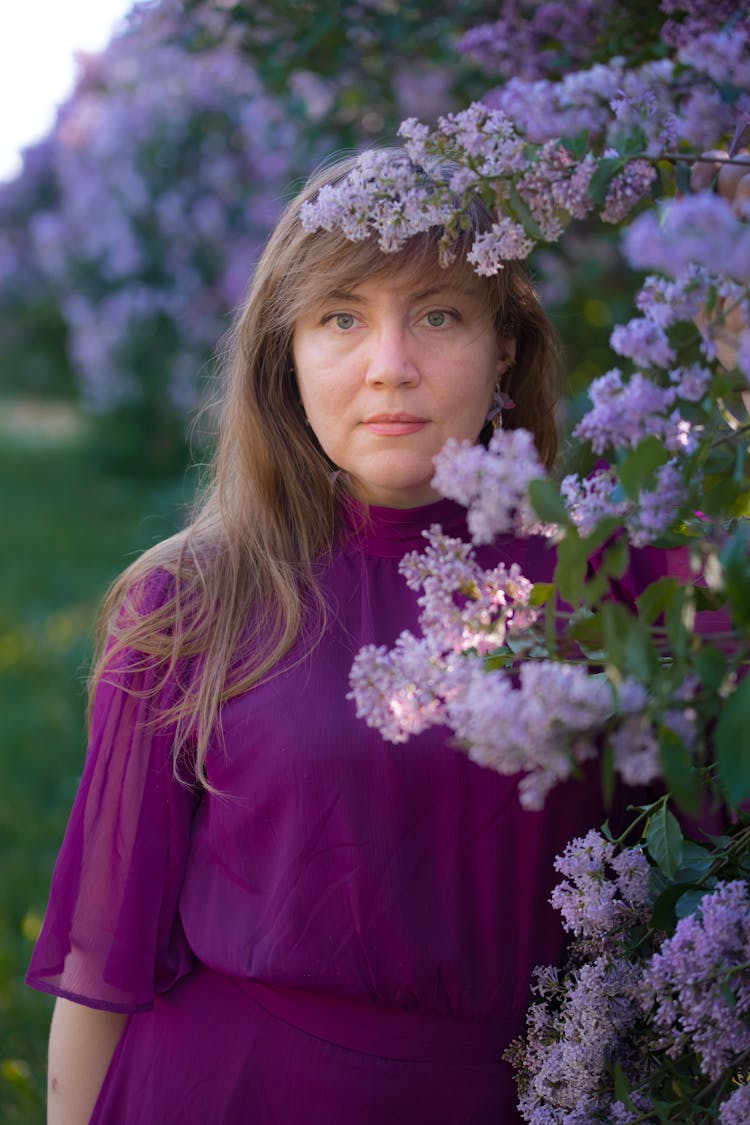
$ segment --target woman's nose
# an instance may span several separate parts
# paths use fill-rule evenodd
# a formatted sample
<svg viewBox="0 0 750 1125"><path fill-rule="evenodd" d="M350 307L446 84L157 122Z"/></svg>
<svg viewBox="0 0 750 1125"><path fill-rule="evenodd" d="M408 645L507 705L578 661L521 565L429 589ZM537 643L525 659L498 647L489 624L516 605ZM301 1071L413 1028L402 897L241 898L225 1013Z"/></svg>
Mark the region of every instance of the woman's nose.
<svg viewBox="0 0 750 1125"><path fill-rule="evenodd" d="M395 385L413 384L419 381L419 373L413 346L407 330L400 324L383 324L372 335L370 352L368 357L367 382L371 384Z"/></svg>

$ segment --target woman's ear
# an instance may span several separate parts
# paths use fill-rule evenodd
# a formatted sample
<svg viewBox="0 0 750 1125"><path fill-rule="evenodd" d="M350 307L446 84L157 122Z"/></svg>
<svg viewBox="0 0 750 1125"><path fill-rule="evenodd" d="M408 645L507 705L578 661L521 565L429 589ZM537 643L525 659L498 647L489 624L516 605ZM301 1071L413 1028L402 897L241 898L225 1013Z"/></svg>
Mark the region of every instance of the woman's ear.
<svg viewBox="0 0 750 1125"><path fill-rule="evenodd" d="M517 347L517 342L514 336L499 339L498 350L498 354L496 368L498 380L500 380L507 370L512 367L516 357Z"/></svg>

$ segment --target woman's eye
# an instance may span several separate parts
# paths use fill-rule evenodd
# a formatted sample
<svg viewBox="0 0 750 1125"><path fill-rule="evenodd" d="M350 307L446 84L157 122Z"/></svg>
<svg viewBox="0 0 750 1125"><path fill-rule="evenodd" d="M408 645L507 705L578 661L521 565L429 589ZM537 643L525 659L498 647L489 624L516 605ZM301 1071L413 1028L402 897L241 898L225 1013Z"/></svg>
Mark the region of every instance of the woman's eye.
<svg viewBox="0 0 750 1125"><path fill-rule="evenodd" d="M345 331L350 329L354 326L355 320L354 316L351 314L345 314L335 314L334 320L337 328Z"/></svg>
<svg viewBox="0 0 750 1125"><path fill-rule="evenodd" d="M448 317L447 313L442 310L432 310L426 314L426 320L430 327L438 328L444 326L447 321Z"/></svg>

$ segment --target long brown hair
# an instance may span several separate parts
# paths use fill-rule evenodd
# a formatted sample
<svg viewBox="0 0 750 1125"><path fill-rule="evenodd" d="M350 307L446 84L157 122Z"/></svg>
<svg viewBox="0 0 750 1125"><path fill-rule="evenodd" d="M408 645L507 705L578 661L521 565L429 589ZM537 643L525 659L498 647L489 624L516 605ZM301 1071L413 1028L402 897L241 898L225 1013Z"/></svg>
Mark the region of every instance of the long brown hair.
<svg viewBox="0 0 750 1125"><path fill-rule="evenodd" d="M250 290L223 349L223 395L215 454L191 522L184 531L146 551L112 586L103 608L92 692L117 652L131 648L162 673L154 679L154 695L166 678L191 663L193 670L173 705L161 709L158 720L175 725L175 749L188 751L198 782L210 788L205 767L207 750L221 704L270 674L305 627L312 645L324 621L325 608L315 582L315 567L331 550L337 536L340 502L347 482L333 470L305 421L293 370L292 341L295 320L326 292L404 270L436 273L440 228L414 237L396 254L383 254L374 237L353 244L338 231L305 231L300 220L301 205L351 170L354 156L319 171L285 210L255 270ZM558 441L554 412L560 368L555 334L538 302L525 264L513 261L494 277L480 279L500 337L517 339L516 359L502 386L516 403L503 424L530 429L547 466L554 460ZM467 209L468 227L461 235L450 273L469 272L466 254L474 234L488 229L493 219L479 199ZM155 571L166 571L171 578L158 605L144 609L143 586Z"/></svg>

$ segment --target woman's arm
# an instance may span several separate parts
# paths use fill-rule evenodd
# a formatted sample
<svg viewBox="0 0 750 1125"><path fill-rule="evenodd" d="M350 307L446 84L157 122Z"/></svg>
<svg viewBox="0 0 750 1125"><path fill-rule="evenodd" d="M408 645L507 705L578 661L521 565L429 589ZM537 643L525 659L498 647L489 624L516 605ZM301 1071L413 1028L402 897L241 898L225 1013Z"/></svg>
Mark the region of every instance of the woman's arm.
<svg viewBox="0 0 750 1125"><path fill-rule="evenodd" d="M127 1018L125 1014L94 1009L60 998L55 1003L50 1032L48 1074L48 1125L87 1125L116 1047L120 1038Z"/></svg>

